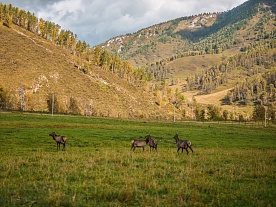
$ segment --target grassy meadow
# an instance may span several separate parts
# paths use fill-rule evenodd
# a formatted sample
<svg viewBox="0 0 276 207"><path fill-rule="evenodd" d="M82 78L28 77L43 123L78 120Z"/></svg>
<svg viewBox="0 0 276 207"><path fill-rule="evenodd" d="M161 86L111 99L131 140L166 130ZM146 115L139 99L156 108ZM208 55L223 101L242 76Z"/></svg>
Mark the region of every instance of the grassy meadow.
<svg viewBox="0 0 276 207"><path fill-rule="evenodd" d="M41 114L0 113L0 206L168 206L276 206L276 127L270 126L266 128L256 126L236 125L156 122L152 121L138 121L72 116L53 116ZM149 145L143 153L141 148L130 153L130 142L133 138L142 139L148 134L159 141L158 152L149 152ZM183 153L177 154L173 137L175 133L179 133L180 139L188 139L192 141L194 153ZM65 151L57 151L55 141L48 134L54 131L58 134L67 136L68 143Z"/></svg>

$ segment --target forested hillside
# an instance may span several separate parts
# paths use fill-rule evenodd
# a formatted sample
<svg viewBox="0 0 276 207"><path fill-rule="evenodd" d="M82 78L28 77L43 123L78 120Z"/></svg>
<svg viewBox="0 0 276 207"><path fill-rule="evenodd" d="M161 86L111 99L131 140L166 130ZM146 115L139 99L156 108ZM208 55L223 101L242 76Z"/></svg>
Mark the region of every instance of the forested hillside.
<svg viewBox="0 0 276 207"><path fill-rule="evenodd" d="M80 58L80 62L76 62L76 65L81 68L85 72L89 72L89 67L87 62L92 63L101 67L106 70L109 70L113 73L119 74L119 76L124 77L132 82L145 77L145 71L133 67L127 62L123 61L115 54L111 54L105 50L99 47L92 49L89 44L84 41L78 40L76 34L69 30L62 29L60 25L54 23L43 19L42 18L38 19L35 15L15 7L10 4L6 5L0 4L0 19L6 27L10 28L12 25L16 25L41 37L57 46L66 50L71 54Z"/></svg>
<svg viewBox="0 0 276 207"><path fill-rule="evenodd" d="M190 112L190 116L200 119L213 119L209 107L195 102L199 95L214 93L228 89L217 107L217 117L222 116L225 109L229 115L225 118L230 119L230 113L237 113L232 110L237 107L243 110L242 115L248 119L256 118L253 112L259 107L268 107L270 111L270 119L275 119L275 93L276 89L275 76L275 69L276 51L275 47L276 31L276 19L275 14L276 2L271 0L250 0L229 11L218 13L208 13L187 17L183 17L141 30L136 33L112 39L103 45L107 50L116 52L122 58L129 61L133 64L146 67L147 72L151 73L156 81L155 90L162 94L158 102L166 102L166 98L177 100L179 108L185 109L185 115ZM231 117L239 118L241 114L232 114ZM166 96L173 91L173 97ZM214 100L210 100L210 106ZM194 115L192 111L196 111Z"/></svg>
<svg viewBox="0 0 276 207"><path fill-rule="evenodd" d="M263 39L273 39L275 36L274 32L275 2L272 0L249 0L243 4L229 11L221 13L209 13L194 15L196 16L183 17L143 29L135 33L114 38L102 44L107 50L118 53L124 59L128 60L134 65L143 66L147 65L151 70L154 65L159 65L161 61L167 63L178 58L190 56L221 53L234 47L246 47L251 44L263 44Z"/></svg>

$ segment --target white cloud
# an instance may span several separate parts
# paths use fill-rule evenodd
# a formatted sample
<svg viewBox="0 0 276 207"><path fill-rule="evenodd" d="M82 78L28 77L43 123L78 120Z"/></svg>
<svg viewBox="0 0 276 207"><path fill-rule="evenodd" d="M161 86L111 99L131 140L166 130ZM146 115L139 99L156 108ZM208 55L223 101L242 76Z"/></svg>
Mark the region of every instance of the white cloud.
<svg viewBox="0 0 276 207"><path fill-rule="evenodd" d="M22 9L35 13L35 15L49 21L57 23L64 29L69 30L78 35L78 39L87 41L91 46L102 43L110 38L121 35L135 32L143 28L166 21L180 17L194 15L201 13L207 12L226 11L245 2L246 0L189 0L105 0L26 0L22 1L14 0L2 0L2 3L9 3Z"/></svg>
<svg viewBox="0 0 276 207"><path fill-rule="evenodd" d="M67 12L73 12L80 11L78 10L84 11L84 4L83 6L81 0L65 0L63 1L57 2L53 4L52 8L57 11L63 14Z"/></svg>

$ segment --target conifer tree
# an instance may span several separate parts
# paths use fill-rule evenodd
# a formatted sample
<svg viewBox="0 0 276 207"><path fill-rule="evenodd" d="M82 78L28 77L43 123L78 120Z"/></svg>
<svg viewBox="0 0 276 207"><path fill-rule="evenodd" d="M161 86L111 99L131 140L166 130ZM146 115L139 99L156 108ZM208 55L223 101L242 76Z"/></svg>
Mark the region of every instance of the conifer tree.
<svg viewBox="0 0 276 207"><path fill-rule="evenodd" d="M5 19L3 23L3 25L4 25L9 28L12 26L12 20L11 16L7 13L5 17Z"/></svg>

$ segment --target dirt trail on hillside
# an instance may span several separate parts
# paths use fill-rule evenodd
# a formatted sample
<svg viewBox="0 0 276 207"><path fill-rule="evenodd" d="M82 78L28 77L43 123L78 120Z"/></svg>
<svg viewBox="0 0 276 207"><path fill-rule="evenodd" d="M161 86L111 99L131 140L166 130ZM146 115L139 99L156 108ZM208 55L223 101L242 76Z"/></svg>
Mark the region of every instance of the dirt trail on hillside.
<svg viewBox="0 0 276 207"><path fill-rule="evenodd" d="M52 55L53 53L53 52L47 48L39 44L34 40L36 38L33 38L17 30L13 28L12 30L23 36L27 38L31 41L36 45L43 48L47 51L51 53Z"/></svg>
<svg viewBox="0 0 276 207"><path fill-rule="evenodd" d="M231 89L225 89L225 90L210 94L204 95L196 95L196 92L185 92L184 95L188 100L188 101L192 101L193 96L194 96L198 103L201 104L210 104L219 105L221 104L221 100L226 96L228 91L232 90L234 88L229 88Z"/></svg>

